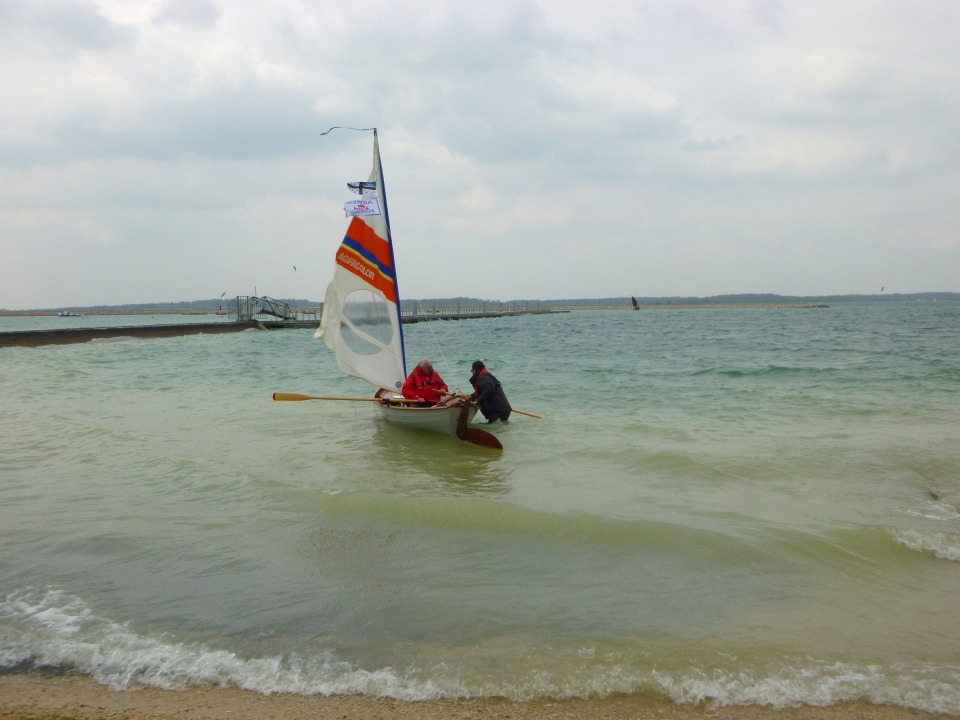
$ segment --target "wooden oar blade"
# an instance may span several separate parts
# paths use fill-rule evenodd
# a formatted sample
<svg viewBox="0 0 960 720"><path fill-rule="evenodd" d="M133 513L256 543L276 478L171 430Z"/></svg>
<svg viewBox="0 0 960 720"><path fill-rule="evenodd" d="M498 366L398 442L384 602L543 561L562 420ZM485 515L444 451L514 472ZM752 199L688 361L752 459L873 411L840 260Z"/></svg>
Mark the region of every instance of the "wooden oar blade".
<svg viewBox="0 0 960 720"><path fill-rule="evenodd" d="M275 392L273 395L273 401L294 401L307 400L311 399L310 396L297 393L293 393Z"/></svg>

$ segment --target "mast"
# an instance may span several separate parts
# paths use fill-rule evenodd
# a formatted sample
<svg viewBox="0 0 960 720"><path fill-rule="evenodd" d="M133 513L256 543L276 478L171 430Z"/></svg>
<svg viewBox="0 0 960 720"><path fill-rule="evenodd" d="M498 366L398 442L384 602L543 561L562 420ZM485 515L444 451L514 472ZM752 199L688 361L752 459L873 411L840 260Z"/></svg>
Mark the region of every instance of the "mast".
<svg viewBox="0 0 960 720"><path fill-rule="evenodd" d="M378 185L386 229L391 262L394 274L394 283L396 295L396 304L397 321L399 332L402 365L404 376L407 374L405 352L405 342L403 332L403 321L397 268L395 257L385 184L380 156L377 129L373 127L374 139L374 149L376 165L376 173L378 177L379 185Z"/></svg>

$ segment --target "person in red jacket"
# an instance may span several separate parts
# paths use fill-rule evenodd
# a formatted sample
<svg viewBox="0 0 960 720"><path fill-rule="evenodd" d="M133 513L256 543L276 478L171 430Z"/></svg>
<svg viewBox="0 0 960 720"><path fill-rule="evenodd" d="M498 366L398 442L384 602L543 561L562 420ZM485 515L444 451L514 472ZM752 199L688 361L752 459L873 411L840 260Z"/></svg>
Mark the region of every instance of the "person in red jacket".
<svg viewBox="0 0 960 720"><path fill-rule="evenodd" d="M418 400L424 405L434 405L439 402L441 398L440 391L448 391L448 387L437 372L433 368L431 361L427 359L422 359L407 378L402 387L402 393L405 398Z"/></svg>

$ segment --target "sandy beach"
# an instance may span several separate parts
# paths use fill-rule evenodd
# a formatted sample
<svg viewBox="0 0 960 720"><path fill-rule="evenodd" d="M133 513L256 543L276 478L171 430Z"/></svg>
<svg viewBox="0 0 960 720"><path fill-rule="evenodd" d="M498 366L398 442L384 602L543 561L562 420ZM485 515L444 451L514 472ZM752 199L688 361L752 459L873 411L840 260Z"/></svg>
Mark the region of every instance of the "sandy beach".
<svg viewBox="0 0 960 720"><path fill-rule="evenodd" d="M442 700L411 702L365 696L329 696L265 695L234 688L196 687L178 692L146 688L131 690L112 690L85 677L72 675L49 677L32 674L14 674L0 677L0 717L18 720L162 720L186 717L198 720L263 720L270 717L297 720L324 718L378 720L420 720L506 718L513 720L586 719L623 720L631 719L696 720L703 718L747 720L774 718L785 720L904 720L960 717L960 715L937 715L916 710L856 702L824 707L805 706L781 709L754 706L714 708L708 705L679 705L665 698L641 695L619 696L603 699L513 702L500 699Z"/></svg>

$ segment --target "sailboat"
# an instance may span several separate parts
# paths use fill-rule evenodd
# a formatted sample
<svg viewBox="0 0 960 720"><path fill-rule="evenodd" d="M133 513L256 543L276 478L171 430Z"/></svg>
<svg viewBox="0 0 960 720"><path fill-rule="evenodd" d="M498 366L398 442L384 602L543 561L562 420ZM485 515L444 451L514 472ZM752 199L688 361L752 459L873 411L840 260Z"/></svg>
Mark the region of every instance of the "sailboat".
<svg viewBox="0 0 960 720"><path fill-rule="evenodd" d="M498 439L491 433L468 426L478 409L465 395L450 395L433 407L425 407L403 397L400 391L407 375L401 308L386 192L381 164L377 131L373 128L373 167L368 180L348 183L348 188L360 197L346 202L345 209L349 222L345 235L336 253L334 276L327 289L319 326L315 334L335 355L339 369L346 374L367 381L376 389L372 400L377 413L388 422L457 437L463 440L490 447L503 448Z"/></svg>

